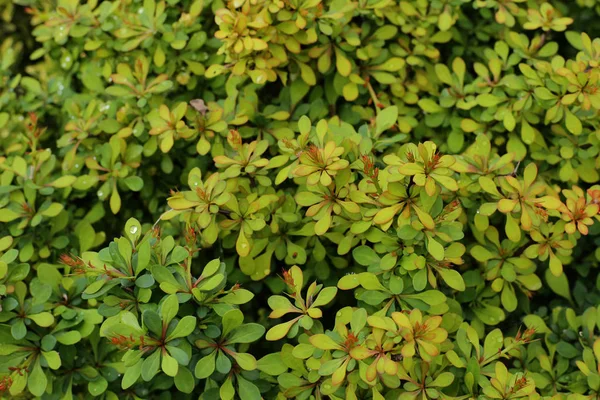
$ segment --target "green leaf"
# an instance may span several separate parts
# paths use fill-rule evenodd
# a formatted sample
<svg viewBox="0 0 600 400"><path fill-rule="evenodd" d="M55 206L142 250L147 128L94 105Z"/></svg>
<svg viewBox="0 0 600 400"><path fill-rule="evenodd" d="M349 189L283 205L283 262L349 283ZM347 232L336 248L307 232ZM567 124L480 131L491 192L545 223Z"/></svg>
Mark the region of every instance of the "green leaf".
<svg viewBox="0 0 600 400"><path fill-rule="evenodd" d="M344 276L340 279L338 283L338 287L342 290L350 290L355 288L360 285L360 281L359 276L358 274L350 274Z"/></svg>
<svg viewBox="0 0 600 400"><path fill-rule="evenodd" d="M380 111L376 118L376 136L378 136L383 132L387 130L395 125L398 117L398 107L392 106L384 109Z"/></svg>
<svg viewBox="0 0 600 400"><path fill-rule="evenodd" d="M82 340L81 339L81 333L77 331L70 331L66 332L62 331L62 332L55 333L54 335L59 343L66 345L72 345L77 343Z"/></svg>
<svg viewBox="0 0 600 400"><path fill-rule="evenodd" d="M99 278L99 279L87 286L87 287L84 292L84 293L89 294L93 294L97 292L106 284L106 280L102 278Z"/></svg>
<svg viewBox="0 0 600 400"><path fill-rule="evenodd" d="M316 334L311 336L310 337L310 343L314 346L319 349L326 350L331 350L340 349L343 347L328 336L324 334Z"/></svg>
<svg viewBox="0 0 600 400"><path fill-rule="evenodd" d="M241 325L242 325L244 317L242 312L238 309L233 309L228 311L223 315L222 322L222 336L225 337L233 330Z"/></svg>
<svg viewBox="0 0 600 400"><path fill-rule="evenodd" d="M443 372L435 378L428 386L437 387L446 387L450 385L454 380L454 375L450 372Z"/></svg>
<svg viewBox="0 0 600 400"><path fill-rule="evenodd" d="M115 186L115 189L112 191L111 196L109 201L110 205L110 208L113 214L117 214L119 211L121 207L121 200L120 196Z"/></svg>
<svg viewBox="0 0 600 400"><path fill-rule="evenodd" d="M568 279L564 273L557 277L551 273L550 269L546 269L545 274L545 279L549 286L552 291L560 296L565 298L570 301L572 301Z"/></svg>
<svg viewBox="0 0 600 400"><path fill-rule="evenodd" d="M7 208L2 208L4 209L0 209L0 222L10 222L20 217L20 214L17 213Z"/></svg>
<svg viewBox="0 0 600 400"><path fill-rule="evenodd" d="M220 298L220 301L227 304L239 305L247 303L254 298L254 294L246 289L238 289Z"/></svg>
<svg viewBox="0 0 600 400"><path fill-rule="evenodd" d="M234 343L250 343L255 341L262 337L265 333L265 329L262 325L254 323L248 323L250 324L245 324L233 330L229 335L226 342L233 344Z"/></svg>
<svg viewBox="0 0 600 400"><path fill-rule="evenodd" d="M446 284L452 288L459 291L465 291L465 284L463 279L460 273L454 270L445 268L436 269Z"/></svg>
<svg viewBox="0 0 600 400"><path fill-rule="evenodd" d="M204 379L212 375L215 370L215 360L217 352L215 350L209 354L198 361L195 367L194 375L199 379Z"/></svg>
<svg viewBox="0 0 600 400"><path fill-rule="evenodd" d="M577 350L573 345L569 343L564 341L560 341L556 346L556 351L563 357L571 359L579 356L581 352Z"/></svg>
<svg viewBox="0 0 600 400"><path fill-rule="evenodd" d="M64 188L70 186L75 182L77 178L74 176L70 175L66 175L57 179L51 183L49 184L52 186L56 188Z"/></svg>
<svg viewBox="0 0 600 400"><path fill-rule="evenodd" d="M151 256L151 250L150 246L149 241L144 241L140 246L137 252L137 264L135 272L137 276L144 270L145 270L149 263Z"/></svg>
<svg viewBox="0 0 600 400"><path fill-rule="evenodd" d="M225 374L229 373L231 369L232 365L231 361L227 355L225 355L225 353L221 351L217 351L217 355L215 363L216 370L220 373Z"/></svg>
<svg viewBox="0 0 600 400"><path fill-rule="evenodd" d="M53 351L45 352L43 351L41 352L49 367L54 370L60 368L61 364L61 360L58 352L57 351Z"/></svg>
<svg viewBox="0 0 600 400"><path fill-rule="evenodd" d="M30 315L26 317L32 320L39 326L43 327L47 327L51 326L54 322L54 317L51 313L47 312L44 312L36 314Z"/></svg>
<svg viewBox="0 0 600 400"><path fill-rule="evenodd" d="M487 325L494 326L501 322L505 319L505 315L503 311L498 307L486 305L480 308L473 308L473 311L478 318Z"/></svg>
<svg viewBox="0 0 600 400"><path fill-rule="evenodd" d="M217 273L221 265L221 262L218 258L207 263L202 272L201 277L208 277L212 276Z"/></svg>
<svg viewBox="0 0 600 400"><path fill-rule="evenodd" d="M140 376L142 372L142 366L145 360L141 359L131 366L127 367L124 374L121 382L121 386L123 389L127 389L136 383Z"/></svg>
<svg viewBox="0 0 600 400"><path fill-rule="evenodd" d="M166 341L169 341L176 338L185 337L191 334L194 330L196 326L196 317L187 315L180 320L175 328L168 337Z"/></svg>
<svg viewBox="0 0 600 400"><path fill-rule="evenodd" d="M494 355L498 354L503 347L503 340L504 340L502 332L500 329L493 329L486 337L484 343L484 351L483 358L488 359Z"/></svg>
<svg viewBox="0 0 600 400"><path fill-rule="evenodd" d="M431 237L428 236L427 243L427 249L430 255L431 254L436 260L440 261L444 259L444 247L438 242Z"/></svg>
<svg viewBox="0 0 600 400"><path fill-rule="evenodd" d="M142 367L142 371L141 376L144 381L148 382L159 372L160 366L160 350L156 350L147 358L143 362Z"/></svg>
<svg viewBox="0 0 600 400"><path fill-rule="evenodd" d="M27 329L23 320L19 318L11 327L11 334L13 338L18 340L23 338L25 337L27 333Z"/></svg>
<svg viewBox="0 0 600 400"><path fill-rule="evenodd" d="M177 375L178 371L178 362L171 356L167 353L163 352L162 357L162 361L161 366L162 370L165 374L169 376L174 377Z"/></svg>
<svg viewBox="0 0 600 400"><path fill-rule="evenodd" d="M310 132L311 128L311 122L309 118L305 115L302 115L298 121L298 128L301 134L307 134Z"/></svg>
<svg viewBox="0 0 600 400"><path fill-rule="evenodd" d="M166 298L162 303L160 309L160 315L164 326L168 326L172 319L177 315L179 308L179 304L178 299L176 295L173 294L166 297Z"/></svg>
<svg viewBox="0 0 600 400"><path fill-rule="evenodd" d="M311 307L317 307L325 305L331 302L335 297L337 293L337 288L335 287L326 287L320 291L317 297L312 304Z"/></svg>
<svg viewBox="0 0 600 400"><path fill-rule="evenodd" d="M293 325L298 321L293 320L287 322L276 325L269 329L266 335L266 340L271 341L279 340L286 336Z"/></svg>
<svg viewBox="0 0 600 400"><path fill-rule="evenodd" d="M136 219L132 218L131 218L126 222L124 232L125 230L125 235L129 238L132 243L135 243L140 236L142 232L141 231L141 225Z"/></svg>
<svg viewBox="0 0 600 400"><path fill-rule="evenodd" d="M225 381L221 386L219 390L219 395L220 399L225 400L233 400L235 395L235 389L234 389L231 377L228 377Z"/></svg>
<svg viewBox="0 0 600 400"><path fill-rule="evenodd" d="M160 315L153 310L145 310L142 315L142 319L145 326L153 333L158 336L162 336L162 330L163 324Z"/></svg>
<svg viewBox="0 0 600 400"><path fill-rule="evenodd" d="M247 371L251 371L255 369L256 369L257 363L256 359L251 354L245 353L235 353L235 352L230 355L235 359L235 360L238 365L243 369Z"/></svg>
<svg viewBox="0 0 600 400"><path fill-rule="evenodd" d="M40 214L47 217L56 217L63 209L63 205L58 203L53 203L48 206L48 207L44 209L44 208L40 209Z"/></svg>
<svg viewBox="0 0 600 400"><path fill-rule="evenodd" d="M354 258L360 265L367 266L377 263L381 260L380 259L376 252L371 248L367 246L359 246L354 249L352 254Z"/></svg>
<svg viewBox="0 0 600 400"><path fill-rule="evenodd" d="M174 379L175 387L181 392L191 394L195 386L195 382L194 377L190 370L184 367L179 367L178 372Z"/></svg>
<svg viewBox="0 0 600 400"><path fill-rule="evenodd" d="M241 400L258 400L262 399L261 393L256 385L245 379L239 374L237 377L239 388L238 394L239 394Z"/></svg>
<svg viewBox="0 0 600 400"><path fill-rule="evenodd" d="M47 378L41 367L39 357L35 362L33 367L29 375L27 382L27 386L29 390L34 396L39 397L43 395L46 389L47 385Z"/></svg>
<svg viewBox="0 0 600 400"><path fill-rule="evenodd" d="M481 95L477 96L477 101L480 106L485 107L493 107L499 104L504 101L506 100L502 98L494 96L493 94L479 94Z"/></svg>
<svg viewBox="0 0 600 400"><path fill-rule="evenodd" d="M88 389L89 393L93 396L99 396L107 390L108 384L107 380L104 377L100 376L97 379L88 383Z"/></svg>
<svg viewBox="0 0 600 400"><path fill-rule="evenodd" d="M288 370L288 366L284 362L281 356L280 352L268 354L262 358L257 361L257 368L261 371L267 374L272 376L276 376L280 375Z"/></svg>
<svg viewBox="0 0 600 400"><path fill-rule="evenodd" d="M144 288L150 288L155 282L154 277L150 274L144 274L136 279L135 284L137 287Z"/></svg>

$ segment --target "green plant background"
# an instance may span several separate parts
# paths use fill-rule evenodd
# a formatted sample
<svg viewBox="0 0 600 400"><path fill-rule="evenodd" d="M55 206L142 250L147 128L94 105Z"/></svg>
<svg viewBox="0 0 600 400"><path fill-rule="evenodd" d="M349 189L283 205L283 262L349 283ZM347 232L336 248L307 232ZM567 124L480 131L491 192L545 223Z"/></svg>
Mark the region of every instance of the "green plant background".
<svg viewBox="0 0 600 400"><path fill-rule="evenodd" d="M0 0L0 395L7 398L206 399L533 399L578 400L600 398L600 281L598 277L600 184L600 29L600 4L595 0L548 1L532 0L112 0Z"/></svg>

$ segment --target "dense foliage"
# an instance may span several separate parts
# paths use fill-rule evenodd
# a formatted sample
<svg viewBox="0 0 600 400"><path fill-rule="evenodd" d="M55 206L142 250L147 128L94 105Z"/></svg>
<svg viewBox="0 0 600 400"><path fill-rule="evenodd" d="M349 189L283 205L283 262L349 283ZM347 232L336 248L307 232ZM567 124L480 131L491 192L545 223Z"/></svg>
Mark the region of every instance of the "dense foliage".
<svg viewBox="0 0 600 400"><path fill-rule="evenodd" d="M600 399L600 213L600 38L600 2L591 0L87 0L0 0L0 396L14 398L199 399L538 399L569 400Z"/></svg>

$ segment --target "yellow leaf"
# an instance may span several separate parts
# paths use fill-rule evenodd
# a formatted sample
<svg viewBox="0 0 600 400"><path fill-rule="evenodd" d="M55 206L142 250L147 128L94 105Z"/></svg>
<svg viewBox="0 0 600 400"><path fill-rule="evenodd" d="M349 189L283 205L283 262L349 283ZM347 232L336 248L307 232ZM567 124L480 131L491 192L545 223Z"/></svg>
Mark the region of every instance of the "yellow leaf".
<svg viewBox="0 0 600 400"><path fill-rule="evenodd" d="M273 341L279 340L286 336L291 328L297 321L300 317L298 317L292 320L275 326L270 329L266 334L266 340Z"/></svg>
<svg viewBox="0 0 600 400"><path fill-rule="evenodd" d="M349 76L352 70L352 65L350 61L346 58L345 53L336 47L335 46L336 62L336 67L341 76L347 77Z"/></svg>

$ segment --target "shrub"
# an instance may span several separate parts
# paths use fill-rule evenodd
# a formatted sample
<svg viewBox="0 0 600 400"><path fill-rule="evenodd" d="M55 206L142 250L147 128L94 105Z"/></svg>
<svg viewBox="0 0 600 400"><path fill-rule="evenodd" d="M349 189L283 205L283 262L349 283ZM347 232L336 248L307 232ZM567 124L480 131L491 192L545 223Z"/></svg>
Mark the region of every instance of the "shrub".
<svg viewBox="0 0 600 400"><path fill-rule="evenodd" d="M4 397L56 399L88 398L315 399L529 399L580 400L600 397L600 314L599 245L600 170L600 41L594 20L600 13L597 1L485 0L290 0L160 0L84 1L0 0L0 392Z"/></svg>

